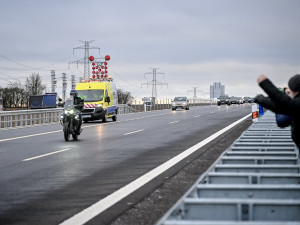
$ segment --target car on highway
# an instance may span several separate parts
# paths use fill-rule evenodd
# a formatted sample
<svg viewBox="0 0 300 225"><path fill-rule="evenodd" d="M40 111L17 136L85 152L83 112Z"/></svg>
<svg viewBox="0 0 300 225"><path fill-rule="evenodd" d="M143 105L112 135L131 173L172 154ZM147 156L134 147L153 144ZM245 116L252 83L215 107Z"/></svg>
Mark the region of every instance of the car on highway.
<svg viewBox="0 0 300 225"><path fill-rule="evenodd" d="M221 95L221 97L220 95L218 99L217 97L217 105L219 106L223 104L225 104L229 105L229 100L227 95Z"/></svg>
<svg viewBox="0 0 300 225"><path fill-rule="evenodd" d="M173 111L177 109L177 108L181 108L184 109L189 110L189 99L188 101L187 97L175 97L172 102L171 105Z"/></svg>
<svg viewBox="0 0 300 225"><path fill-rule="evenodd" d="M243 98L241 97L237 97L238 99L238 104L243 104L244 102Z"/></svg>
<svg viewBox="0 0 300 225"><path fill-rule="evenodd" d="M233 96L232 96L228 99L228 103L229 105L234 104L238 104L238 100L239 101L237 97Z"/></svg>
<svg viewBox="0 0 300 225"><path fill-rule="evenodd" d="M244 97L243 99L244 103L253 103L254 101L255 100L250 97Z"/></svg>

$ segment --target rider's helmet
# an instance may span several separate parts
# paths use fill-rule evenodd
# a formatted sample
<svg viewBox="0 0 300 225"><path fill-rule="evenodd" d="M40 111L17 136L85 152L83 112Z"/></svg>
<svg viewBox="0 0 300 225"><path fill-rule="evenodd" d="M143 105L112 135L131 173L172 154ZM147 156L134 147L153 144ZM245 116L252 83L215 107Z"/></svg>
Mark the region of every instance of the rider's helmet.
<svg viewBox="0 0 300 225"><path fill-rule="evenodd" d="M70 93L70 95L77 95L78 94L77 90L71 90Z"/></svg>

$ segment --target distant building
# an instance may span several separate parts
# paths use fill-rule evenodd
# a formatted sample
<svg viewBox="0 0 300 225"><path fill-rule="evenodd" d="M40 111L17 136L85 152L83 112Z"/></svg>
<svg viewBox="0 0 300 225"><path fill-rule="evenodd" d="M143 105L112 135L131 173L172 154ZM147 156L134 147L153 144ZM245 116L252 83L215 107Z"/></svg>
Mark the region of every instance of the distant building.
<svg viewBox="0 0 300 225"><path fill-rule="evenodd" d="M214 82L213 85L210 85L210 96L211 100L213 98L217 98L221 95L225 95L225 85L221 85L221 82Z"/></svg>

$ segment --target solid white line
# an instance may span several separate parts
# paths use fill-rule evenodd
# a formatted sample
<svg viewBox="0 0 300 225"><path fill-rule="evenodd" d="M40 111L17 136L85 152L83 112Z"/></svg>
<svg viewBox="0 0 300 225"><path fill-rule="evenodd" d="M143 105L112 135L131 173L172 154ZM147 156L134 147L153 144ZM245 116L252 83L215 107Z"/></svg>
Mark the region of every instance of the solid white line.
<svg viewBox="0 0 300 225"><path fill-rule="evenodd" d="M0 142L8 141L13 140L25 138L37 136L48 134L60 132L62 132L62 130L56 130L58 131L53 131L41 133L29 135L17 137L4 139L1 139Z"/></svg>
<svg viewBox="0 0 300 225"><path fill-rule="evenodd" d="M196 118L202 116L200 115L196 115L198 116L193 116Z"/></svg>
<svg viewBox="0 0 300 225"><path fill-rule="evenodd" d="M132 131L134 132L125 133L124 136L136 133L143 131L145 129L140 129L142 130Z"/></svg>
<svg viewBox="0 0 300 225"><path fill-rule="evenodd" d="M249 114L242 118L226 127L195 145L176 156L159 166L128 184L122 188L116 191L87 208L70 218L61 223L61 225L82 225L109 208L135 191L152 180L178 163L196 151L222 134L241 122L246 119L253 114Z"/></svg>
<svg viewBox="0 0 300 225"><path fill-rule="evenodd" d="M69 149L65 149L57 151L42 155L26 159L22 160L23 161L28 161L36 159L47 156L55 154L66 151L71 150Z"/></svg>
<svg viewBox="0 0 300 225"><path fill-rule="evenodd" d="M169 122L169 124L171 124L179 122L180 121L172 121L174 122Z"/></svg>

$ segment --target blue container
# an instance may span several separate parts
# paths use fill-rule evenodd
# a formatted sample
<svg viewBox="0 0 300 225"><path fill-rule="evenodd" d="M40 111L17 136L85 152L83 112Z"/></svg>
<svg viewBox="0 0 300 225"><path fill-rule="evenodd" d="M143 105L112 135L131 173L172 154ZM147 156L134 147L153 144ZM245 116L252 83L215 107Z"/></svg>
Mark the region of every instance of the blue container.
<svg viewBox="0 0 300 225"><path fill-rule="evenodd" d="M30 108L36 109L43 108L43 95L37 95L35 96L30 96L29 101Z"/></svg>
<svg viewBox="0 0 300 225"><path fill-rule="evenodd" d="M56 94L45 94L43 97L43 108L52 108L56 107Z"/></svg>

